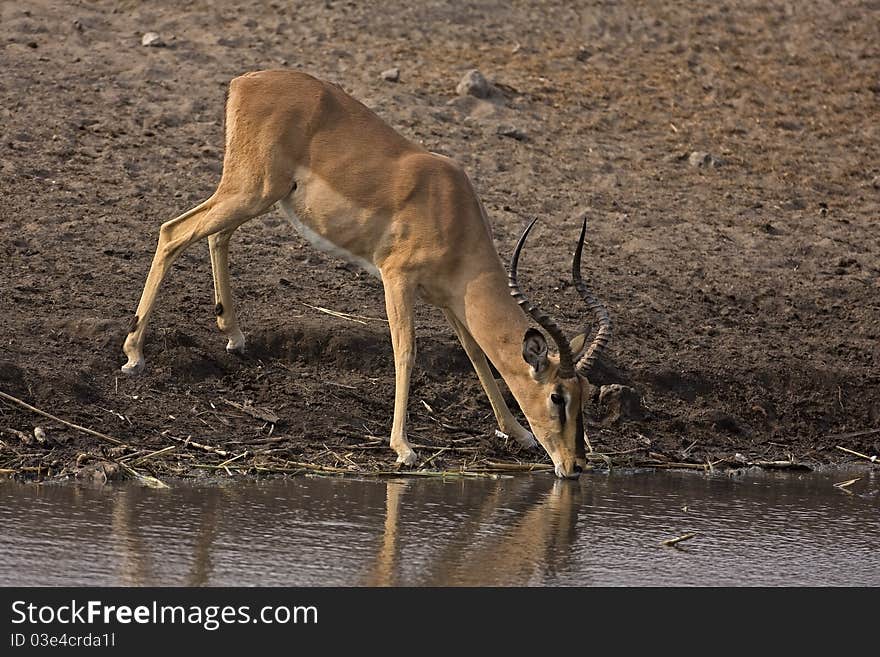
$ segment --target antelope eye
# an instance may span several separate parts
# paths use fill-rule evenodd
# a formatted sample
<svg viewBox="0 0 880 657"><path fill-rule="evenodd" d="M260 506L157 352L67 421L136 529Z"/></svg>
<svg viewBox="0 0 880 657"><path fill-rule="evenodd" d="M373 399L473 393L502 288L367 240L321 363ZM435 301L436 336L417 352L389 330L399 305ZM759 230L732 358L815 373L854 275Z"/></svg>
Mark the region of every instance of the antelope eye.
<svg viewBox="0 0 880 657"><path fill-rule="evenodd" d="M564 405L565 403L563 396L556 393L552 393L551 396L551 400L554 404L559 405Z"/></svg>

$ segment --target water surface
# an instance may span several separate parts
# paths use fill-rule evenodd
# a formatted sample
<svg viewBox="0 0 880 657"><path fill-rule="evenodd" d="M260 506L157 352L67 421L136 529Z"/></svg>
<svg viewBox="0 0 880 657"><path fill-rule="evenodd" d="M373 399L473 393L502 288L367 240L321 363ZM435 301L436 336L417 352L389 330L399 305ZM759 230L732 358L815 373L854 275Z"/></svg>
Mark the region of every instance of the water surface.
<svg viewBox="0 0 880 657"><path fill-rule="evenodd" d="M801 586L880 586L880 478L876 471L834 473L709 475L689 473L590 473L574 483L539 474L494 480L470 479L445 481L432 479L365 480L313 477L263 481L231 480L220 485L178 483L168 491L121 485L95 489L70 486L0 483L0 585L316 585ZM663 540L697 531L697 536L677 548L659 546ZM832 484L853 477L862 477L846 493Z"/></svg>

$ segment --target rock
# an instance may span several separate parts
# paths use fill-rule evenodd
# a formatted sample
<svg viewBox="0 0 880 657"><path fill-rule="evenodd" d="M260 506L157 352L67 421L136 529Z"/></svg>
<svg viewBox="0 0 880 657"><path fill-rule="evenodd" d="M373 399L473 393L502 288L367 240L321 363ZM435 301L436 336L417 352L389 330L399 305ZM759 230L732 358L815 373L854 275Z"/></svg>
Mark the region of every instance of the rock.
<svg viewBox="0 0 880 657"><path fill-rule="evenodd" d="M521 141L526 140L527 136L525 132L513 126L507 125L499 125L497 129L497 135L508 137Z"/></svg>
<svg viewBox="0 0 880 657"><path fill-rule="evenodd" d="M693 167L700 168L707 168L720 166L722 162L707 152L695 151L688 156L688 164Z"/></svg>
<svg viewBox="0 0 880 657"><path fill-rule="evenodd" d="M456 88L456 92L463 97L469 95L479 98L488 98L492 93L493 87L478 69L472 69L466 73L461 79Z"/></svg>
<svg viewBox="0 0 880 657"><path fill-rule="evenodd" d="M878 175L873 178L871 183L874 188L880 190L880 175Z"/></svg>
<svg viewBox="0 0 880 657"><path fill-rule="evenodd" d="M165 44L160 35L154 32L146 32L142 37L141 42L142 46L149 47L164 47Z"/></svg>
<svg viewBox="0 0 880 657"><path fill-rule="evenodd" d="M382 72L380 75L381 78L387 81L394 82L399 82L400 72L398 68L391 68Z"/></svg>
<svg viewBox="0 0 880 657"><path fill-rule="evenodd" d="M602 409L603 424L611 424L622 421L640 420L645 418L645 410L642 405L640 394L634 388L620 384L611 384L601 386L599 394L599 403Z"/></svg>
<svg viewBox="0 0 880 657"><path fill-rule="evenodd" d="M116 463L104 461L99 462L85 466L78 470L75 475L78 480L90 483L96 485L103 485L115 479L121 478L120 466Z"/></svg>

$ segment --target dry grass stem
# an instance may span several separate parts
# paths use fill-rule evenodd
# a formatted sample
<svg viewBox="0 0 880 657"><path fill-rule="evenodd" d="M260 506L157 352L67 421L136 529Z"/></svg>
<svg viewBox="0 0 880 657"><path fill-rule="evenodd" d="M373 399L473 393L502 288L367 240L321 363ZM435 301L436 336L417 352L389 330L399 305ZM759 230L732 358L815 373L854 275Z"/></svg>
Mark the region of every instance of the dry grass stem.
<svg viewBox="0 0 880 657"><path fill-rule="evenodd" d="M837 449L842 451L868 460L872 462L872 463L876 463L878 457L875 455L871 456L840 446L836 446Z"/></svg>
<svg viewBox="0 0 880 657"><path fill-rule="evenodd" d="M178 447L175 445L171 445L156 451L147 454L139 457L131 461L131 465L134 466L139 464L151 458L158 456L177 450Z"/></svg>
<svg viewBox="0 0 880 657"><path fill-rule="evenodd" d="M862 478L855 478L848 480L844 481L833 484L834 487L839 489L848 494L852 494L852 490L851 492L848 487L859 481Z"/></svg>
<svg viewBox="0 0 880 657"><path fill-rule="evenodd" d="M326 308L320 306L316 306L302 302L303 305L317 311L336 317L365 325L367 321L373 321L377 322L388 323L386 319L351 314Z"/></svg>
<svg viewBox="0 0 880 657"><path fill-rule="evenodd" d="M695 532L689 533L673 538L662 541L661 544L662 546L673 547L682 542L694 538L698 534Z"/></svg>

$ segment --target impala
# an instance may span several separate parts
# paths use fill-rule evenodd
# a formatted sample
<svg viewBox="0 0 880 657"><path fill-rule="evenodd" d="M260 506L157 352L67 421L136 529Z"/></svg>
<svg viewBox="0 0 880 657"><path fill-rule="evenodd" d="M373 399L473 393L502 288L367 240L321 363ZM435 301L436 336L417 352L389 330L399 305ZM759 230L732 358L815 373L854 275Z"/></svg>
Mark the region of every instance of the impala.
<svg viewBox="0 0 880 657"><path fill-rule="evenodd" d="M406 436L407 407L411 373L415 358L414 305L417 297L442 309L470 359L491 404L501 432L530 448L538 441L549 454L558 477L577 478L584 461L582 406L585 380L611 337L609 314L580 279L580 262L586 225L582 229L573 261L573 283L598 322L595 337L585 349L585 333L568 343L558 325L524 296L517 283L517 263L534 220L524 231L513 253L509 277L495 247L489 222L467 175L457 163L405 139L365 106L336 86L300 72L272 70L248 73L231 81L226 108L225 152L221 180L211 198L161 226L155 254L123 348L128 360L121 370L130 374L142 369L145 330L163 278L182 251L197 240L208 238L214 283L217 325L228 340L227 351L242 352L246 343L234 311L228 268L228 248L231 235L241 224L267 212L277 203L302 236L316 247L358 265L382 281L395 363L395 397L390 443L400 464L411 466L418 460ZM527 419L534 435L518 422L506 404L486 360L487 355L505 381ZM554 340L559 355L550 353L543 332L529 326L530 315Z"/></svg>

